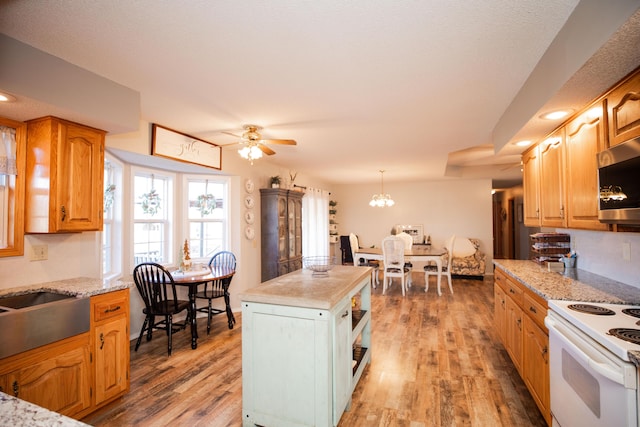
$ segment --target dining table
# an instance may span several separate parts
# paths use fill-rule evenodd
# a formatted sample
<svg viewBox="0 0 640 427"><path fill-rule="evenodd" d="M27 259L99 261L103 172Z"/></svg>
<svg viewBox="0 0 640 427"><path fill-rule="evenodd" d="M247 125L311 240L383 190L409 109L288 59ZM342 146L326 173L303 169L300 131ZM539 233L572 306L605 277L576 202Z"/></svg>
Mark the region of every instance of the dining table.
<svg viewBox="0 0 640 427"><path fill-rule="evenodd" d="M175 270L171 272L175 285L188 287L188 293L190 305L190 322L192 341L191 345L192 349L196 349L198 336L196 317L197 312L196 301L196 295L198 291L198 287L212 281L221 280L231 280L236 271L225 267L217 268L207 266L188 271Z"/></svg>
<svg viewBox="0 0 640 427"><path fill-rule="evenodd" d="M406 262L435 262L437 269L437 291L439 296L441 296L442 257L447 253L446 248L435 247L431 245L414 245L409 249L405 249L404 257ZM383 261L383 253L381 248L377 248L359 248L354 251L357 259L362 258L366 260L372 260ZM428 281L425 284L425 293L428 288Z"/></svg>

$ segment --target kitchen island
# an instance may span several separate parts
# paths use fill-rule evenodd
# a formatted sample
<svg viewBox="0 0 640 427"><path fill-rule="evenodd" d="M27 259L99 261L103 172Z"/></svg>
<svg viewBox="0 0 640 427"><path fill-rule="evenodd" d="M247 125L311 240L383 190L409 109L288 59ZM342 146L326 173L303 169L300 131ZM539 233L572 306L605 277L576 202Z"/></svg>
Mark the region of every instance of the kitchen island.
<svg viewBox="0 0 640 427"><path fill-rule="evenodd" d="M280 426L336 426L344 410L349 406L352 392L371 357L371 267L334 266L325 277L314 277L310 270L301 270L278 277L240 294L242 309L243 425Z"/></svg>

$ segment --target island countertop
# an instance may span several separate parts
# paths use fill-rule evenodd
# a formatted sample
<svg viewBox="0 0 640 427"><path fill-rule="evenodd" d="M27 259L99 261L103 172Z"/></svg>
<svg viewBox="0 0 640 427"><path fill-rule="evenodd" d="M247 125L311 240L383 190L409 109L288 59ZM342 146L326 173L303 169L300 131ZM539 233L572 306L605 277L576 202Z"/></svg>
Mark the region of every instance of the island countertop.
<svg viewBox="0 0 640 427"><path fill-rule="evenodd" d="M313 277L311 270L303 269L272 279L244 292L239 295L242 302L251 302L330 310L353 290L354 283L359 282L371 275L371 267L337 266L331 269L326 277Z"/></svg>
<svg viewBox="0 0 640 427"><path fill-rule="evenodd" d="M640 305L640 289L587 271L574 268L567 269L563 272L548 271L546 267L529 260L501 260L494 260L494 264L502 269L509 276L521 283L546 300L567 300L576 301Z"/></svg>
<svg viewBox="0 0 640 427"><path fill-rule="evenodd" d="M0 297L12 296L42 291L51 292L74 296L78 298L84 298L102 294L132 287L134 283L132 277L118 280L104 280L95 278L81 277L73 278L16 287L3 289L0 289Z"/></svg>

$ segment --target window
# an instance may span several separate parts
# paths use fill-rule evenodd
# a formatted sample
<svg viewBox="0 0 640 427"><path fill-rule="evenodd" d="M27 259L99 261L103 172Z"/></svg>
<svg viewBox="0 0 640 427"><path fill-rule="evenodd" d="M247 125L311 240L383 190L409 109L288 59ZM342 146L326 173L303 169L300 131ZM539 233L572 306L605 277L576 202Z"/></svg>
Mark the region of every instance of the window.
<svg viewBox="0 0 640 427"><path fill-rule="evenodd" d="M121 255L122 241L122 209L123 187L122 183L123 167L121 163L107 153L105 153L104 172L104 202L102 241L102 264L103 278L110 278L119 276L122 272L122 259Z"/></svg>
<svg viewBox="0 0 640 427"><path fill-rule="evenodd" d="M21 256L24 252L24 213L26 176L26 124L0 117L0 257L9 256Z"/></svg>
<svg viewBox="0 0 640 427"><path fill-rule="evenodd" d="M225 250L228 246L227 228L228 224L228 180L224 177L191 177L185 177L187 192L186 234L188 235L191 257L195 259L200 259L208 262L212 255L221 250Z"/></svg>
<svg viewBox="0 0 640 427"><path fill-rule="evenodd" d="M173 188L175 179L174 175L164 172L140 169L136 168L133 172L133 219L134 223L133 240L134 265L143 262L155 262L163 264L169 264L173 262L172 243L171 239L172 231Z"/></svg>

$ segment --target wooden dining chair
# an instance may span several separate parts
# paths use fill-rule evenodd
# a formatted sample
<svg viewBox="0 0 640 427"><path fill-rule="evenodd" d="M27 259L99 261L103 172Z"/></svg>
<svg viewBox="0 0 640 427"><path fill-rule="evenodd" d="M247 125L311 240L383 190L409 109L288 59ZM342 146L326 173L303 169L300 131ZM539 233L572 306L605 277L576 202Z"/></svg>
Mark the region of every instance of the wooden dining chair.
<svg viewBox="0 0 640 427"><path fill-rule="evenodd" d="M383 274L383 295L391 284L394 278L400 278L402 293L405 297L405 290L409 283L410 268L406 267L404 259L405 245L401 237L393 236L389 236L382 240L383 261L384 265Z"/></svg>
<svg viewBox="0 0 640 427"><path fill-rule="evenodd" d="M187 316L187 320L181 323L173 323L173 316L182 312L190 310L190 302L178 299L175 283L170 273L160 264L148 262L139 264L134 268L133 276L136 287L145 305L143 311L145 319L135 346L135 352L139 347L146 330L147 341L151 341L153 329L158 329L166 331L168 338L168 353L170 357L172 350L172 333L186 328L191 312ZM160 320L156 321L157 316Z"/></svg>
<svg viewBox="0 0 640 427"><path fill-rule="evenodd" d="M230 299L229 288L234 274L236 270L236 257L232 252L226 251L222 251L213 255L209 262L209 266L213 272L220 271L229 271L233 273L230 276L210 281L205 284L203 290L196 293L195 298L208 300L208 304L204 307L196 308L197 312L207 313L207 334L210 333L212 317L219 314L226 313L228 322L229 329L232 329L236 321L230 306ZM225 308L221 309L213 307L212 300L220 298L224 298Z"/></svg>

